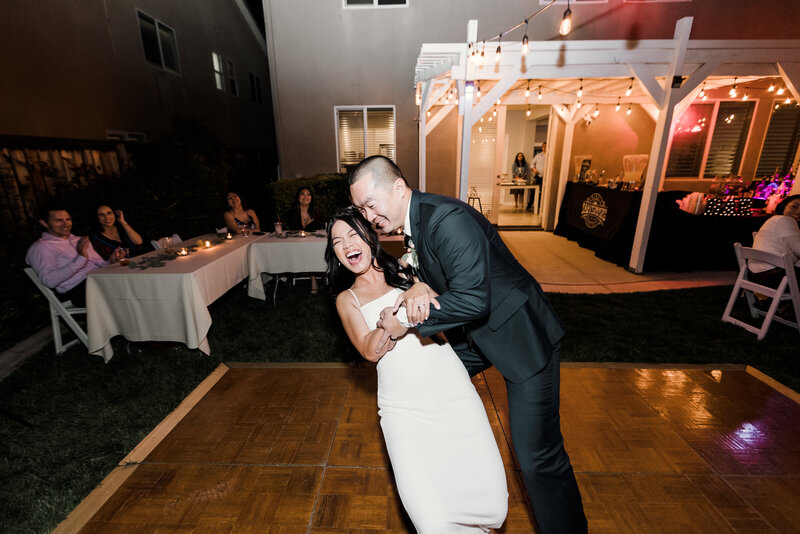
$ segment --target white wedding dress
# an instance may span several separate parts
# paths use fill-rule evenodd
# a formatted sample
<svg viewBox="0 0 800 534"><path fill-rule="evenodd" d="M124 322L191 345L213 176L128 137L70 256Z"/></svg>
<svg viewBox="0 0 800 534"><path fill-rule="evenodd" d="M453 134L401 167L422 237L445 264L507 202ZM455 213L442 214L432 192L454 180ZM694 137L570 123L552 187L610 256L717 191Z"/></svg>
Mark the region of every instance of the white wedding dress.
<svg viewBox="0 0 800 534"><path fill-rule="evenodd" d="M422 339L411 330L377 363L379 412L384 437L402 502L418 532L424 534L484 532L502 525L507 513L508 495L504 467L483 404L472 383L465 368L449 344L439 345L428 338ZM368 326L374 329L383 309L393 305L401 290L395 289L361 307L361 312Z"/></svg>

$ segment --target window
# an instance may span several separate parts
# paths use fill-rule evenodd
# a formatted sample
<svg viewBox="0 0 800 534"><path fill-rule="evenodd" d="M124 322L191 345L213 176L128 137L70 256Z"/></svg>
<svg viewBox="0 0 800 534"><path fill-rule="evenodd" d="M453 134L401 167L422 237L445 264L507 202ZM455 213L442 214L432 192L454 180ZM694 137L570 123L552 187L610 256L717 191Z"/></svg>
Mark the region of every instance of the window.
<svg viewBox="0 0 800 534"><path fill-rule="evenodd" d="M174 29L142 12L137 11L145 58L147 62L175 73L180 73L180 66Z"/></svg>
<svg viewBox="0 0 800 534"><path fill-rule="evenodd" d="M408 0L343 0L343 8L349 8L394 7L408 7Z"/></svg>
<svg viewBox="0 0 800 534"><path fill-rule="evenodd" d="M788 172L793 162L800 140L800 107L794 106L781 106L773 109L756 172L756 177L771 175L777 171L781 174Z"/></svg>
<svg viewBox="0 0 800 534"><path fill-rule="evenodd" d="M708 178L738 174L742 156L746 143L755 106L755 102L727 101L720 101L703 177Z"/></svg>
<svg viewBox="0 0 800 534"><path fill-rule="evenodd" d="M228 83L229 93L233 96L238 96L238 85L236 77L234 65L232 61L227 61L227 67Z"/></svg>
<svg viewBox="0 0 800 534"><path fill-rule="evenodd" d="M338 168L343 172L348 172L366 157L374 155L383 155L394 161L395 157L395 111L394 106L343 106L334 108L337 128L337 150Z"/></svg>
<svg viewBox="0 0 800 534"><path fill-rule="evenodd" d="M261 82L260 77L251 72L249 75L250 83L251 99L255 104L261 105L262 103Z"/></svg>
<svg viewBox="0 0 800 534"><path fill-rule="evenodd" d="M221 56L217 52L212 52L212 63L214 72L215 84L216 88L221 91L225 92L225 81L223 69L223 61Z"/></svg>
<svg viewBox="0 0 800 534"><path fill-rule="evenodd" d="M701 166L714 107L713 103L693 104L686 111L675 126L666 173L666 177L699 177Z"/></svg>

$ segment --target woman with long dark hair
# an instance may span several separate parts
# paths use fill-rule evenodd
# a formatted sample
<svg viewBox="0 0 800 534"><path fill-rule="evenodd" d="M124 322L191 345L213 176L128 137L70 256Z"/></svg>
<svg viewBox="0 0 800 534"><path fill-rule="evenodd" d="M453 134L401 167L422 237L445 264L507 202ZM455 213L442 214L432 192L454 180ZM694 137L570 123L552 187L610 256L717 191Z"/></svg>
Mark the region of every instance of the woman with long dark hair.
<svg viewBox="0 0 800 534"><path fill-rule="evenodd" d="M108 260L118 248L128 249L130 257L143 253L142 238L128 223L121 210L113 210L108 204L98 206L97 213L97 221L95 225L95 231L88 236L94 249L103 259Z"/></svg>
<svg viewBox="0 0 800 534"><path fill-rule="evenodd" d="M226 201L228 208L224 213L224 221L230 232L237 234L241 234L243 228L256 231L260 231L260 223L254 210L250 209L237 193L231 192L226 195Z"/></svg>
<svg viewBox="0 0 800 534"><path fill-rule="evenodd" d="M329 286L336 297L336 308L351 342L365 359L377 362L378 404L381 426L401 500L418 532L426 534L449 532L487 532L502 525L506 515L508 497L504 467L482 403L463 365L449 344L438 344L429 338L420 338L413 329L386 344L380 351L375 352L384 331L376 326L383 310L392 308L399 294L413 283L409 272L381 248L377 235L358 209L351 207L339 211L328 223L326 256ZM396 316L382 321L397 321Z"/></svg>

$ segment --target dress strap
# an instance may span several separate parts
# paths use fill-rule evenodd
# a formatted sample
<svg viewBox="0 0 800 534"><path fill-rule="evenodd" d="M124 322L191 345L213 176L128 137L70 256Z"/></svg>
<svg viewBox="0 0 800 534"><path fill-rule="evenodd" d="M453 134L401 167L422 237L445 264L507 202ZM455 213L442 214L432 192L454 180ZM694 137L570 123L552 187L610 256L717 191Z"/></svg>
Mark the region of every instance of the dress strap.
<svg viewBox="0 0 800 534"><path fill-rule="evenodd" d="M360 309L361 307L360 302L357 297L355 293L350 289L348 287L348 291L352 294L356 301L359 307Z"/></svg>

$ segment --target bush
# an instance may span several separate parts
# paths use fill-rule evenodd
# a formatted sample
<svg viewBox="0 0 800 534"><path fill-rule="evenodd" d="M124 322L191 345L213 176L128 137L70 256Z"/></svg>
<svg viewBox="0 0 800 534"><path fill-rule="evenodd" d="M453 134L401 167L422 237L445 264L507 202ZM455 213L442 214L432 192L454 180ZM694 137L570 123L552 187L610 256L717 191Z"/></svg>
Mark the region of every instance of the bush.
<svg viewBox="0 0 800 534"><path fill-rule="evenodd" d="M272 183L272 187L276 213L280 216L280 221L286 221L295 204L297 190L301 187L307 187L311 191L315 204L326 218L332 216L337 210L350 204L349 190L346 174L319 174L314 176L279 180ZM261 226L268 226L266 223Z"/></svg>

